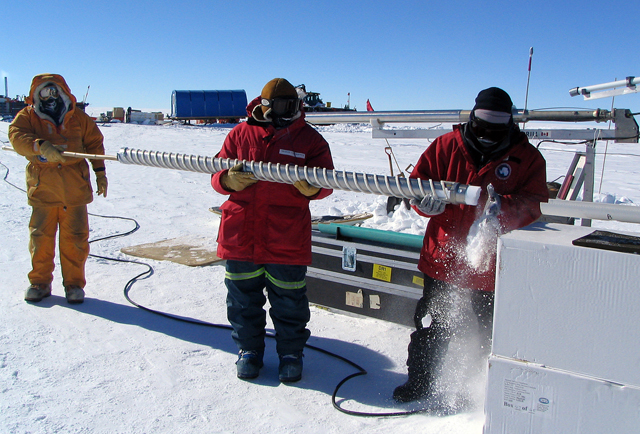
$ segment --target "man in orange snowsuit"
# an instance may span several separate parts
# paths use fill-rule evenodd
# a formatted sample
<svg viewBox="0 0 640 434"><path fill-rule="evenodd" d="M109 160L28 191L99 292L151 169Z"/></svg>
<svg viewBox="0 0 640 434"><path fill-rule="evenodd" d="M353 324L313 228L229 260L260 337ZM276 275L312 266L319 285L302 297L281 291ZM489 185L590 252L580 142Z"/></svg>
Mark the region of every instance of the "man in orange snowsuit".
<svg viewBox="0 0 640 434"><path fill-rule="evenodd" d="M33 207L29 227L30 235L29 248L32 259L32 269L28 274L30 284L24 296L27 302L37 302L50 295L53 278L56 233L59 227L59 247L61 268L66 298L69 303L75 304L84 302L85 272L84 268L89 252L89 230L87 206L93 199L88 163L85 159L62 156L63 151L104 155L103 136L94 121L80 109L76 107L76 99L62 76L55 74L40 74L33 78L29 95L25 100L29 105L18 113L9 128L9 139L15 151L27 158L26 176L28 203ZM97 193L106 197L108 184L103 160L91 160L96 177Z"/></svg>

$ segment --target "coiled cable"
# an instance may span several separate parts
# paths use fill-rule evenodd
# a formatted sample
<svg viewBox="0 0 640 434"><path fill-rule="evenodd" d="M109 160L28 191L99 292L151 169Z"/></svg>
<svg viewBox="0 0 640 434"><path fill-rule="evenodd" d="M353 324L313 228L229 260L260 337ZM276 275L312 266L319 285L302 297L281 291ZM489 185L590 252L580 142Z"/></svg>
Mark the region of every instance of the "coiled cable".
<svg viewBox="0 0 640 434"><path fill-rule="evenodd" d="M117 258L93 254L89 254L90 257L114 262L135 264L147 267L145 271L133 277L125 284L123 292L125 299L134 306L151 313L174 320L201 326L223 329L232 331L231 325L217 324L195 319L181 317L173 314L149 308L134 301L129 294L133 286L137 281L147 279L155 273L152 266L141 261ZM332 352L310 344L305 344L305 347L342 361L356 369L356 373L350 374L338 383L333 392L331 400L333 407L340 412L353 416L368 417L388 417L403 416L420 413L439 413L432 408L427 408L408 411L378 413L353 411L341 407L337 402L337 394L341 387L348 381L356 377L366 375L367 371L356 363L344 357ZM110 216L88 213L91 217L126 220L134 223L134 228L126 232L113 234L90 240L90 244L96 242L128 236L141 229L139 223L133 218L117 216ZM26 194L25 190L8 181L9 168L0 161L0 165L6 169L3 181ZM266 337L274 339L275 335L271 333L266 333Z"/></svg>

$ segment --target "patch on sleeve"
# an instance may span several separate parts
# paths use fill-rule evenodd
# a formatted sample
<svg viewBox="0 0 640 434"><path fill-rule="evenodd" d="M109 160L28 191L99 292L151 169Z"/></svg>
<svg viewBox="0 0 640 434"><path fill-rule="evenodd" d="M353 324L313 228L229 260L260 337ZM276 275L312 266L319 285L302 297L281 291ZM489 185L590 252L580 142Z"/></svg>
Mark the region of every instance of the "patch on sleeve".
<svg viewBox="0 0 640 434"><path fill-rule="evenodd" d="M509 178L512 172L512 170L509 164L507 163L501 163L495 170L495 174L497 178L501 180L505 180Z"/></svg>
<svg viewBox="0 0 640 434"><path fill-rule="evenodd" d="M297 158L304 159L305 159L306 155L304 153L300 153L296 152L290 150L280 149L279 153L283 155L285 155Z"/></svg>

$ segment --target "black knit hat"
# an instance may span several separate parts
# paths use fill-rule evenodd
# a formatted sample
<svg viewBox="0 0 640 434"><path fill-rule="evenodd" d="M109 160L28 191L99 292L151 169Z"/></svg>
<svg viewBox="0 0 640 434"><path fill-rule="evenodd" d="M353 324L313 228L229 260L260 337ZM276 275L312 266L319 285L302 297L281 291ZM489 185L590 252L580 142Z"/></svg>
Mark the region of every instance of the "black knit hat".
<svg viewBox="0 0 640 434"><path fill-rule="evenodd" d="M512 112L513 103L509 95L502 89L496 87L492 87L487 89L480 91L475 100L475 105L473 110L480 109L502 112L511 114Z"/></svg>

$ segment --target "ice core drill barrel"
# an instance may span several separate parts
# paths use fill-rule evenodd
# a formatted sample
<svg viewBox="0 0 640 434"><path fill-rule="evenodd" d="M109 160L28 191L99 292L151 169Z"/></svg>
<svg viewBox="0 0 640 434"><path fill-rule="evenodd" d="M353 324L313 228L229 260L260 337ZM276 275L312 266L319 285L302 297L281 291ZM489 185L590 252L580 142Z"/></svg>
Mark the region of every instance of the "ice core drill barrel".
<svg viewBox="0 0 640 434"><path fill-rule="evenodd" d="M291 184L300 180L304 180L317 187L413 199L421 199L428 195L434 196L448 203L457 204L477 205L480 194L480 187L445 181L437 181L351 172L285 164L249 161L189 155L184 154L122 148L117 155L117 159L120 163L157 167L212 174L232 167L239 163L243 163L245 171L252 172L258 180Z"/></svg>

